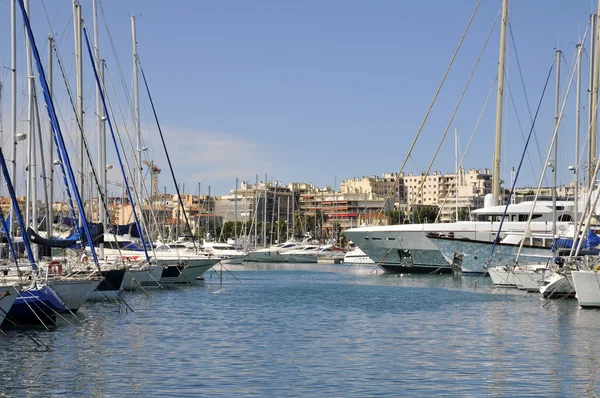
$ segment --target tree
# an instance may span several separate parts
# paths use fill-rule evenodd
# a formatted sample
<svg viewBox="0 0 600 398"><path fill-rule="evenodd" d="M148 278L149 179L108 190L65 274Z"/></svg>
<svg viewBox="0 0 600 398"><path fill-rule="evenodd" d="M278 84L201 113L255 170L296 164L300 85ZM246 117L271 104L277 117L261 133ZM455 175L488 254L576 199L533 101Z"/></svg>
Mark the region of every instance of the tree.
<svg viewBox="0 0 600 398"><path fill-rule="evenodd" d="M431 223L435 222L437 215L438 211L436 207L424 207L418 209L413 212L414 218L414 223Z"/></svg>
<svg viewBox="0 0 600 398"><path fill-rule="evenodd" d="M385 215L390 218L390 223L393 225L400 224L404 219L404 213L400 211L396 210L387 210L386 212L385 210Z"/></svg>
<svg viewBox="0 0 600 398"><path fill-rule="evenodd" d="M456 212L455 210L452 214L452 221L464 221L469 219L469 214L467 210L463 208L459 208L458 211L458 220L456 220Z"/></svg>

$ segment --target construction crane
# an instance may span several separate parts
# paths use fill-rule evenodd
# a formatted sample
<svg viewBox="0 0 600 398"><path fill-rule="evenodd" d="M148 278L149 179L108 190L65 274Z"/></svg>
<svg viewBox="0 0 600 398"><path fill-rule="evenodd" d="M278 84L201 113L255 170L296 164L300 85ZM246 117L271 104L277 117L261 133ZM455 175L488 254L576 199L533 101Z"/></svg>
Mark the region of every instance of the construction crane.
<svg viewBox="0 0 600 398"><path fill-rule="evenodd" d="M151 189L152 197L154 198L158 197L158 176L161 172L161 169L155 165L153 161L151 162L145 160L142 162L150 168L152 176L151 183Z"/></svg>

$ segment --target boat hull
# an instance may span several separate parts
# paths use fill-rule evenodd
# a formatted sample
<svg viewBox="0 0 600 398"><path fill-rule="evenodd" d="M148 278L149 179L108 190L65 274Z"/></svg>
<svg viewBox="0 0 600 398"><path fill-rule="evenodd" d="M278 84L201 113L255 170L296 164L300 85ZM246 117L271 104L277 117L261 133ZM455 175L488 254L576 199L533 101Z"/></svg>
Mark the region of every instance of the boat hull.
<svg viewBox="0 0 600 398"><path fill-rule="evenodd" d="M505 267L503 266L498 266L496 267L492 267L487 270L490 276L493 283L496 287L517 287L517 281L513 272Z"/></svg>
<svg viewBox="0 0 600 398"><path fill-rule="evenodd" d="M375 233L368 231L355 230L344 232L375 264L379 264L386 271L392 273L430 273L436 271L443 273L452 273L449 263L437 247L429 240L424 231L379 231Z"/></svg>
<svg viewBox="0 0 600 398"><path fill-rule="evenodd" d="M200 259L195 259L183 260L178 264L174 264L168 263L164 265L161 276L160 281L161 284L193 284L196 280L199 277L219 262L219 259L205 258Z"/></svg>
<svg viewBox="0 0 600 398"><path fill-rule="evenodd" d="M100 300L113 299L119 297L122 291L122 285L126 270L125 268L121 268L115 269L101 270L101 275L105 278L94 291L90 294L89 299L92 300Z"/></svg>
<svg viewBox="0 0 600 398"><path fill-rule="evenodd" d="M492 242L471 240L447 237L434 237L430 236L429 238L440 251L445 258L459 266L464 273L484 273L491 258L496 262L507 263L515 263L517 259L517 254L519 250L519 246L498 243L494 246ZM553 256L552 251L547 248L522 247L519 257L519 262L538 266L545 266L552 260ZM492 247L494 251L492 256Z"/></svg>
<svg viewBox="0 0 600 398"><path fill-rule="evenodd" d="M22 290L18 295L10 309L3 324L29 325L35 325L52 323L56 323L56 313L65 312L67 308L60 299L50 287L46 285L39 288L27 288Z"/></svg>
<svg viewBox="0 0 600 398"><path fill-rule="evenodd" d="M576 296L581 307L600 307L600 274L596 271L572 271L571 273L573 280L573 284L576 291Z"/></svg>
<svg viewBox="0 0 600 398"><path fill-rule="evenodd" d="M3 322L6 316L9 312L18 295L19 287L12 285L4 285L0 287L0 324Z"/></svg>
<svg viewBox="0 0 600 398"><path fill-rule="evenodd" d="M75 313L85 302L90 296L95 289L99 286L103 279L98 278L96 279L54 279L51 283L52 288L68 309L62 312L71 312Z"/></svg>
<svg viewBox="0 0 600 398"><path fill-rule="evenodd" d="M561 298L571 297L575 295L575 289L572 282L570 274L560 274L555 272L547 277L545 277L540 288L540 292L542 293L544 298Z"/></svg>

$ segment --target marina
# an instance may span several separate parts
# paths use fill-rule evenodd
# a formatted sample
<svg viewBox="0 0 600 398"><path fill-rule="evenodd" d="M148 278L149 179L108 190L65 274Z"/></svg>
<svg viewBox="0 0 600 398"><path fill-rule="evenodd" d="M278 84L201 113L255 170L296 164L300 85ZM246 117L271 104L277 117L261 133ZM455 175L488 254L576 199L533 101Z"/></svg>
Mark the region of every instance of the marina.
<svg viewBox="0 0 600 398"><path fill-rule="evenodd" d="M202 285L152 292L151 299L140 293L126 294L133 312L118 312L114 302L87 302L73 318L50 331L29 331L43 346L38 348L22 331L10 330L0 340L2 368L0 379L1 391L7 395L127 395L160 396L170 395L215 396L421 396L426 395L493 396L592 396L599 391L600 370L597 366L600 336L598 310L582 310L575 300L548 300L513 289L494 289L488 277L474 287L475 277L387 275L371 266L255 263L229 266L235 277L208 272Z"/></svg>
<svg viewBox="0 0 600 398"><path fill-rule="evenodd" d="M0 396L340 396L595 396L600 394L600 163L597 153L597 110L600 86L600 25L597 14L579 10L544 38L568 32L566 44L549 50L533 39L538 26L525 19L521 3L510 10L508 0L437 6L447 26L433 14L428 22L439 29L400 31L430 9L420 4L320 4L318 10L299 3L237 5L230 9L214 2L189 2L185 7L146 5L138 36L138 8L123 19L121 5L100 0L74 0L48 10L44 0L10 0L0 5L8 12L0 47L6 53L0 88ZM451 104L445 89L457 94L456 73L473 67L448 121L429 112ZM337 176L370 169L380 160L401 170L363 178ZM433 58L418 66L425 54L406 44L419 31ZM454 172L442 174L434 168L449 165L449 146L454 146ZM440 56L451 49L450 36L456 46L444 74ZM542 106L551 86L554 90L554 113ZM556 5L540 21L563 16ZM267 169L286 176L288 183L258 171ZM338 99L327 98L329 84L337 85ZM316 173L314 181L299 180L298 174ZM454 39L454 26L459 21L465 31ZM495 92L496 110L484 115ZM376 131L391 129L385 140L378 140ZM489 169L469 165L492 159ZM474 124L465 149L463 132ZM454 143L443 142L453 128ZM582 77L590 81L582 96ZM464 98L473 79L472 98ZM418 125L417 108L426 112ZM358 127L335 125L339 119ZM419 138L428 148L416 148Z"/></svg>

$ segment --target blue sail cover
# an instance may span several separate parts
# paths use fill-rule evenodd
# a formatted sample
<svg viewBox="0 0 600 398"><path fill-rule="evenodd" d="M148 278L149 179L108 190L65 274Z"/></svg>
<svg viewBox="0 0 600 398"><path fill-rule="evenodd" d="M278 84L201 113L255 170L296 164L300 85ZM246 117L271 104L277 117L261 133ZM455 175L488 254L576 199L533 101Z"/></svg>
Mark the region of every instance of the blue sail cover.
<svg viewBox="0 0 600 398"><path fill-rule="evenodd" d="M594 230L590 230L587 234L584 240L582 247L584 249L592 249L597 247L600 243L600 237L595 234ZM574 244L573 239L567 238L557 238L554 242L552 250L563 249L569 249L575 245L575 248L578 244L578 239Z"/></svg>
<svg viewBox="0 0 600 398"><path fill-rule="evenodd" d="M69 236L65 238L54 238L50 239L42 237L30 228L28 228L27 233L30 241L39 245L60 248L77 248L81 247L81 241L87 241L87 236L80 236L78 228L73 228ZM99 223L90 223L89 228L92 235L92 239L95 244L104 242L104 234L103 225Z"/></svg>

